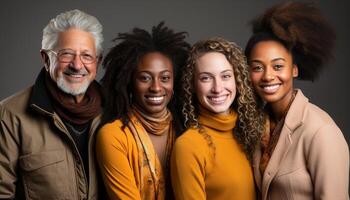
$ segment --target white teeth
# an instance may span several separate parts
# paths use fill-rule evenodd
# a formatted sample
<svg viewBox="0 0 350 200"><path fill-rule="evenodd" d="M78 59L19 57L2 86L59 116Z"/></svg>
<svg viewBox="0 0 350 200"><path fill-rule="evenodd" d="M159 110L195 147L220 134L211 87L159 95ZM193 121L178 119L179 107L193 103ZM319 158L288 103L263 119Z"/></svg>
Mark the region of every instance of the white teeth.
<svg viewBox="0 0 350 200"><path fill-rule="evenodd" d="M227 95L223 95L225 96L213 97L208 97L209 100L215 103L220 103L224 102L227 98Z"/></svg>
<svg viewBox="0 0 350 200"><path fill-rule="evenodd" d="M158 102L162 101L164 98L164 96L160 96L162 97L147 97L147 99L151 101Z"/></svg>
<svg viewBox="0 0 350 200"><path fill-rule="evenodd" d="M276 85L264 86L263 87L264 90L267 91L273 91L277 89L278 89L279 85L277 83Z"/></svg>
<svg viewBox="0 0 350 200"><path fill-rule="evenodd" d="M67 75L74 78L81 78L85 75L81 74L65 74Z"/></svg>

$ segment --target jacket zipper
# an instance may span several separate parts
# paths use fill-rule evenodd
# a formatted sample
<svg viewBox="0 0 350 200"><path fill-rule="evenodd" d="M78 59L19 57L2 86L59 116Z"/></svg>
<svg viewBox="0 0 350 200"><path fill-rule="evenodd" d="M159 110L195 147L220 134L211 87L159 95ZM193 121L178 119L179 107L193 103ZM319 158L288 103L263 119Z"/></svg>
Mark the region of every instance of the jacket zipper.
<svg viewBox="0 0 350 200"><path fill-rule="evenodd" d="M58 117L53 114L52 115L52 116L56 125L68 138L75 151L73 155L75 162L74 161L75 168L77 164L76 163L78 159L81 164L81 166L83 170L83 174L85 181L86 184L87 182L86 171L85 171L82 159L80 155L77 147L73 141L73 139L66 128L63 124ZM75 183L77 187L77 191L79 191L79 188L77 178L78 177L77 172L78 171L74 170L75 174ZM86 191L86 195L88 196L88 185L87 183L85 187ZM79 196L79 192L77 195ZM89 157L88 159L90 160Z"/></svg>

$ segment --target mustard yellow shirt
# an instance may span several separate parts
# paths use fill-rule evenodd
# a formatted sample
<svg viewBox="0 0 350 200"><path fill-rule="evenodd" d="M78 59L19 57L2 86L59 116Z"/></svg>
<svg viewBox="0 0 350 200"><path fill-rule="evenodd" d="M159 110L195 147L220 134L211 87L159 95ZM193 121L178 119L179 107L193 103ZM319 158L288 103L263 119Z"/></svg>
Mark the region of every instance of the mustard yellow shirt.
<svg viewBox="0 0 350 200"><path fill-rule="evenodd" d="M159 179L155 179L150 172L150 162L152 162L152 166L157 166L159 167L154 169L159 176L163 177L160 163L154 150L152 145L148 147L148 152L151 160L147 160L144 149L138 144L139 140L134 137L141 137L141 133L138 131L145 131L142 127L140 122L134 117L131 117L129 124L127 126L123 127L121 120L116 120L103 126L98 132L96 140L96 156L107 192L110 199L135 200L159 200L164 199L165 193L165 183L163 178ZM149 140L148 144L152 144L150 138L142 138ZM137 136L134 135L135 131L139 133ZM154 164L158 161L158 165Z"/></svg>
<svg viewBox="0 0 350 200"><path fill-rule="evenodd" d="M192 128L188 130L176 140L171 159L171 173L172 183L176 199L180 200L184 199L189 200L200 200L204 199L213 200L251 200L256 198L255 187L251 166L245 154L233 136L233 130L237 116L235 112L225 116L221 115L214 115L203 110L199 118L199 122L203 127L205 132L211 136L215 149L215 158L213 155L213 147L208 146L208 141L200 134L199 129Z"/></svg>

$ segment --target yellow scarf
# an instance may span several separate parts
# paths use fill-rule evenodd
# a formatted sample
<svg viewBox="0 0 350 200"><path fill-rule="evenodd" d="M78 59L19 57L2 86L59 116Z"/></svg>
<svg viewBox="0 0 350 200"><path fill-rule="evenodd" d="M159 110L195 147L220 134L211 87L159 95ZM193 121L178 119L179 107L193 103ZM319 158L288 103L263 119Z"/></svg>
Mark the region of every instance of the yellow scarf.
<svg viewBox="0 0 350 200"><path fill-rule="evenodd" d="M146 125L145 126L147 120L143 118L141 114L134 109L128 114L130 121L128 125L134 137L138 147L139 157L139 166L140 170L139 174L135 174L135 176L139 176L140 183L138 183L139 189L142 199L147 200L161 200L165 199L165 193L166 189L165 184L165 175L158 157L155 151L151 140L148 134L147 130L150 130L151 126ZM170 116L170 120L167 120L168 123L162 125L162 129L167 129L168 135L166 151L166 156L170 158L170 152L174 143L175 135L173 129L171 125L171 113ZM164 131L156 127L157 132L152 132L153 135ZM164 121L164 119L159 119L160 121ZM153 130L155 127L153 123Z"/></svg>

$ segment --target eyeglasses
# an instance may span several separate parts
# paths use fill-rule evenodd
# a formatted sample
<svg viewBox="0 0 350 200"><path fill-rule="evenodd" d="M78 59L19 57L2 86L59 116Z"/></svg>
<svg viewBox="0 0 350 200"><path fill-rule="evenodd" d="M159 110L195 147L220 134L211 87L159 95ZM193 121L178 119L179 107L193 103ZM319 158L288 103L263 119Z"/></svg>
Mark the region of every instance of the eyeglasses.
<svg viewBox="0 0 350 200"><path fill-rule="evenodd" d="M57 57L59 62L64 63L70 63L74 60L77 55L75 52L75 51L68 49L64 49L60 50L57 52L53 50L49 49L50 50L46 50L46 52L50 52L54 53ZM98 58L99 57L86 53L81 53L79 56L82 63L85 64L90 64L95 62Z"/></svg>

